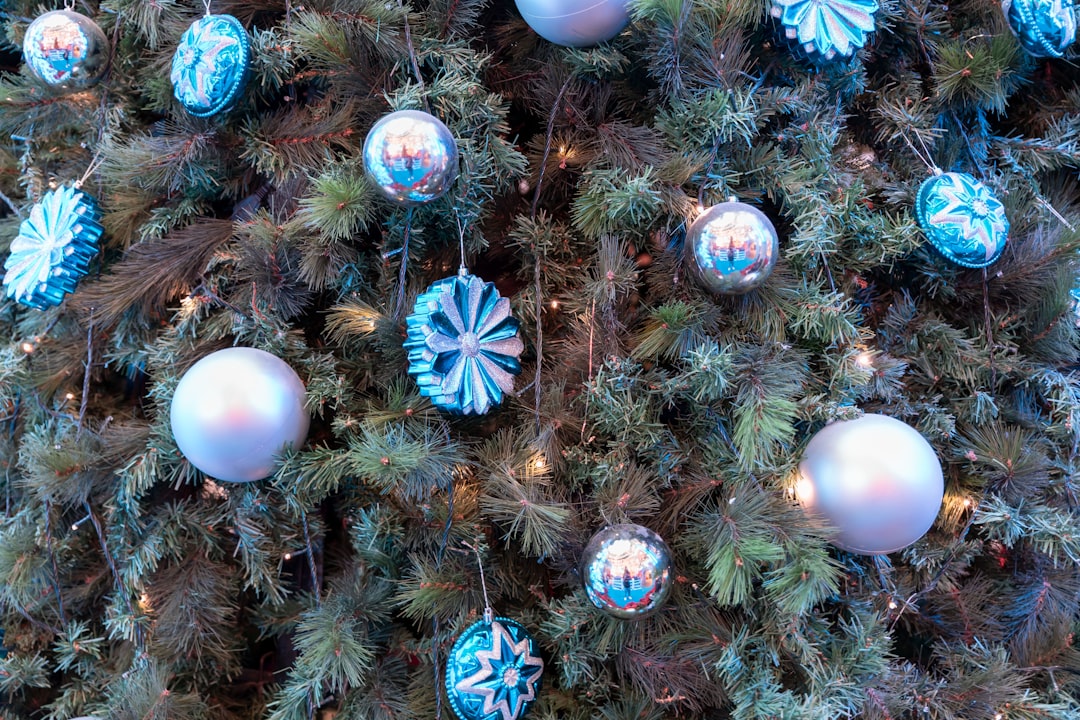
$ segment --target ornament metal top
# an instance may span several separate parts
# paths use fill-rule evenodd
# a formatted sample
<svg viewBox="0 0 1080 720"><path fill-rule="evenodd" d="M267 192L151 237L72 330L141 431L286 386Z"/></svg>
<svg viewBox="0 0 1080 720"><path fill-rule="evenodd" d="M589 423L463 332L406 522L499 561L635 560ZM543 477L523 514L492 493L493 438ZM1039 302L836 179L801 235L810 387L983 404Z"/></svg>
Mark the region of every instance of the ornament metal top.
<svg viewBox="0 0 1080 720"><path fill-rule="evenodd" d="M773 271L779 252L778 238L774 226L764 213L747 204L733 201L719 204L708 209L693 222L687 232L685 243L685 253L690 269L701 285L713 293L732 295L743 294L761 286Z"/></svg>
<svg viewBox="0 0 1080 720"><path fill-rule="evenodd" d="M8 296L25 305L39 309L60 304L66 294L74 291L78 281L88 273L90 262L98 251L98 242L103 233L100 208L91 196L72 186L64 186L48 192L32 209L29 216L20 225L19 233L11 243L9 256L4 265L6 271L3 282Z"/></svg>
<svg viewBox="0 0 1080 720"><path fill-rule="evenodd" d="M364 165L380 192L390 201L405 206L421 204L440 198L449 188L458 174L458 150L450 130L437 118L425 112L413 110L404 110L391 113L379 120L371 129L366 137L363 148Z"/></svg>
<svg viewBox="0 0 1080 720"><path fill-rule="evenodd" d="M466 629L453 645L449 654L446 669L446 689L451 706L460 720L518 720L525 715L535 700L540 689L544 663L534 650L532 638L520 623L503 617L489 618L479 620Z"/></svg>
<svg viewBox="0 0 1080 720"><path fill-rule="evenodd" d="M70 10L56 10L41 15L28 26L23 43L23 53L26 64L32 73L49 85L61 87L85 88L98 82L105 73L109 52L109 41L101 29L91 18Z"/></svg>
<svg viewBox="0 0 1080 720"><path fill-rule="evenodd" d="M592 603L609 614L622 619L638 619L654 611L665 602L671 590L671 550L658 534L642 526L628 523L609 526L594 535L583 552L581 570L586 592Z"/></svg>
<svg viewBox="0 0 1080 720"><path fill-rule="evenodd" d="M837 56L849 57L866 43L867 35L875 30L874 14L880 8L876 0L773 0L772 15L781 21L787 38L798 42L810 56L830 60Z"/></svg>
<svg viewBox="0 0 1080 720"><path fill-rule="evenodd" d="M197 117L209 117L231 108L245 87L250 73L250 47L247 31L234 16L209 14L198 19L183 33L172 61L170 77L173 86L174 96L189 113Z"/></svg>
<svg viewBox="0 0 1080 720"><path fill-rule="evenodd" d="M1072 0L1003 0L1002 8L1010 27L1024 49L1033 56L1061 58L1066 50L1074 41L1076 36L1076 20Z"/></svg>
<svg viewBox="0 0 1080 720"><path fill-rule="evenodd" d="M1001 255L1006 245L1009 229L1009 222L1002 204L984 184L966 173L938 172L924 181L918 190L915 206L917 220L933 246L948 260L966 268L983 268L995 262Z"/></svg>
<svg viewBox="0 0 1080 720"><path fill-rule="evenodd" d="M515 0L518 9L526 23L541 37L556 44L569 47L588 47L611 39L626 27L630 19L626 0Z"/></svg>
<svg viewBox="0 0 1080 720"><path fill-rule="evenodd" d="M436 282L417 298L412 314L407 317L407 339L404 345L409 357L408 373L415 378L421 393L439 407L455 414L482 414L501 402L504 394L513 391L513 378L521 372L519 357L525 347L519 335L519 322L511 314L509 299L500 296L494 285L462 270L459 275Z"/></svg>

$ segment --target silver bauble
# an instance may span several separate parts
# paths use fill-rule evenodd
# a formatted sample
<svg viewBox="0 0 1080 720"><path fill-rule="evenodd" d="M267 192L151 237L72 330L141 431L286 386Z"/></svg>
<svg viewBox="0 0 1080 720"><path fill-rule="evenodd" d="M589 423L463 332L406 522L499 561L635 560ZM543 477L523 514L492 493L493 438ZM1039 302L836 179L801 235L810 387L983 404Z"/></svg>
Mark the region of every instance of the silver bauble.
<svg viewBox="0 0 1080 720"><path fill-rule="evenodd" d="M195 467L213 478L234 482L251 482L267 477L273 472L280 452L288 445L298 449L305 442L310 420L305 407L305 386L296 373L288 364L271 354L254 348L236 347L214 352L198 361L184 374L175 390L170 409L171 429L178 448Z"/></svg>
<svg viewBox="0 0 1080 720"><path fill-rule="evenodd" d="M616 617L630 620L643 617L663 604L670 593L673 579L671 551L662 538L650 529L634 524L619 524L603 528L591 538L583 553L580 570L588 597L599 608Z"/></svg>
<svg viewBox="0 0 1080 720"><path fill-rule="evenodd" d="M703 212L691 225L687 232L685 243L686 260L692 273L703 287L713 293L729 295L744 294L761 286L772 272L779 252L778 238L774 226L766 215L752 206L733 201L716 205Z"/></svg>
<svg viewBox="0 0 1080 720"><path fill-rule="evenodd" d="M364 142L363 157L365 167L377 187L387 199L404 206L426 203L443 195L449 188L456 177L458 168L458 152L455 141L449 129L437 118L427 113L413 110L404 110L391 113L380 119L369 132Z"/></svg>
<svg viewBox="0 0 1080 720"><path fill-rule="evenodd" d="M609 40L619 33L629 22L627 0L516 0L517 8L528 25L539 35L549 41L559 45L571 47L585 47Z"/></svg>
<svg viewBox="0 0 1080 720"><path fill-rule="evenodd" d="M109 42L101 28L91 18L70 10L57 10L45 13L34 20L27 28L23 44L24 61L31 72L47 84L59 87L83 88L94 84L102 77L106 69L109 53Z"/></svg>
<svg viewBox="0 0 1080 720"><path fill-rule="evenodd" d="M832 543L850 552L873 555L890 553L910 545L923 536L935 521L942 503L944 488L942 469L936 452L917 430L898 420L880 414L867 414L855 420L836 422L825 427L810 440L799 467L800 477L796 487L796 497L808 511L817 515L838 531Z"/></svg>

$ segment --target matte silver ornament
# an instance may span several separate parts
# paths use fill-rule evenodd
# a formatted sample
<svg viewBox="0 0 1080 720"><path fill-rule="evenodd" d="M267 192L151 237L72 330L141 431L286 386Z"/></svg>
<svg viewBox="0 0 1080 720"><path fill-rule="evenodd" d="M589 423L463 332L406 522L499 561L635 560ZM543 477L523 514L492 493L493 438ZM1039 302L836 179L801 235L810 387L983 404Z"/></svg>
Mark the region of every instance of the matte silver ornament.
<svg viewBox="0 0 1080 720"><path fill-rule="evenodd" d="M70 10L57 10L42 14L29 25L24 37L23 50L24 61L33 74L49 85L66 88L85 88L98 82L106 70L109 53L109 42L103 31L91 18Z"/></svg>
<svg viewBox="0 0 1080 720"><path fill-rule="evenodd" d="M298 448L305 442L310 419L305 408L306 391L303 382L289 365L272 354L255 348L237 347L214 352L195 363L182 377L175 390L170 409L171 429L178 448L195 467L213 478L234 482L248 482L263 479L273 472L280 452L287 446Z"/></svg>
<svg viewBox="0 0 1080 720"><path fill-rule="evenodd" d="M661 537L652 530L636 524L618 524L601 529L590 540L583 553L580 570L588 597L597 607L614 616L625 619L636 619L651 613L665 602L672 588L672 558L670 549Z"/></svg>
<svg viewBox="0 0 1080 720"><path fill-rule="evenodd" d="M905 423L885 415L867 414L855 420L836 422L823 428L809 441L799 467L800 477L796 487L796 497L808 512L818 515L838 532L832 543L850 552L873 555L890 553L908 546L923 536L935 521L942 503L944 488L942 469L936 452L920 433Z"/></svg>
<svg viewBox="0 0 1080 720"><path fill-rule="evenodd" d="M517 8L528 25L539 35L549 41L559 45L571 47L586 47L612 39L630 23L626 0L516 0Z"/></svg>
<svg viewBox="0 0 1080 720"><path fill-rule="evenodd" d="M716 205L703 212L691 225L687 232L685 243L686 261L693 275L704 288L712 293L728 295L743 294L762 286L773 270L779 251L777 232L769 218L757 209L744 203L732 201Z"/></svg>
<svg viewBox="0 0 1080 720"><path fill-rule="evenodd" d="M365 168L382 194L394 203L405 206L421 204L437 199L447 191L457 176L458 164L458 152L455 141L449 129L437 118L427 113L413 110L404 110L391 113L379 120L368 133L363 148L363 157Z"/></svg>

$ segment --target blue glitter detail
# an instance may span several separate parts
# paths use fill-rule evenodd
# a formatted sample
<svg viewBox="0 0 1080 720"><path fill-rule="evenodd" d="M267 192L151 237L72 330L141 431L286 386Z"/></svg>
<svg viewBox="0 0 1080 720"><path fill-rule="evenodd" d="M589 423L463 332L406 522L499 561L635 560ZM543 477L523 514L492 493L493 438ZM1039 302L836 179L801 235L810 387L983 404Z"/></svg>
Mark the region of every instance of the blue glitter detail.
<svg viewBox="0 0 1080 720"><path fill-rule="evenodd" d="M848 57L865 45L868 34L875 30L874 15L879 8L877 0L773 0L772 15L781 21L788 39L795 40L809 53L818 53L825 59L830 59L837 55Z"/></svg>
<svg viewBox="0 0 1080 720"><path fill-rule="evenodd" d="M940 253L950 261L967 268L981 268L990 265L1000 257L1005 247L1009 229L1009 222L1002 204L985 185L970 175L963 173L950 172L932 176L923 182L919 189L915 204L915 210L918 221L929 240Z"/></svg>
<svg viewBox="0 0 1080 720"><path fill-rule="evenodd" d="M1062 57L1066 49L1074 42L1076 35L1076 21L1072 0L1004 0L1002 7L1010 26L1023 48L1035 57Z"/></svg>
<svg viewBox="0 0 1080 720"><path fill-rule="evenodd" d="M536 654L532 638L521 624L506 618L498 617L489 623L484 620L477 621L464 631L454 644L448 656L446 672L446 689L451 706L460 720L518 720L526 714L539 693L544 665L543 659Z"/></svg>
<svg viewBox="0 0 1080 720"><path fill-rule="evenodd" d="M250 47L247 33L239 21L231 15L207 15L194 22L184 33L173 58L170 77L176 98L190 114L199 117L207 117L230 109L246 85L250 71Z"/></svg>

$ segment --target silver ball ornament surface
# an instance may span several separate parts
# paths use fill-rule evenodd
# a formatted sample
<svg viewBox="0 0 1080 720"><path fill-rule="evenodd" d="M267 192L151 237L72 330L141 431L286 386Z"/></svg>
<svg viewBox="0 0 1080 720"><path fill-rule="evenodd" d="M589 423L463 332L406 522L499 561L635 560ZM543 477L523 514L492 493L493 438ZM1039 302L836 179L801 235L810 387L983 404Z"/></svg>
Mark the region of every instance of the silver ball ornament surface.
<svg viewBox="0 0 1080 720"><path fill-rule="evenodd" d="M306 439L310 420L305 407L306 389L294 370L280 358L256 348L236 347L213 352L195 363L182 377L175 390L170 409L171 430L178 447L191 464L212 478L233 482L250 482L265 478L273 472L280 452L288 445L298 449Z"/></svg>
<svg viewBox="0 0 1080 720"><path fill-rule="evenodd" d="M85 88L97 83L105 73L109 54L109 41L100 27L89 17L70 10L58 10L45 13L35 19L27 28L23 44L24 61L31 72L47 84L58 87Z"/></svg>
<svg viewBox="0 0 1080 720"><path fill-rule="evenodd" d="M687 231L685 243L685 257L691 272L701 286L712 293L726 295L740 295L760 287L773 271L779 252L778 236L769 218L758 209L741 202L725 202L709 208L695 219Z"/></svg>
<svg viewBox="0 0 1080 720"><path fill-rule="evenodd" d="M371 129L366 137L363 148L363 159L366 170L381 193L392 202L405 206L422 204L439 198L448 190L457 176L458 166L458 152L455 140L446 125L436 117L422 111L404 110L391 113L380 119Z"/></svg>
<svg viewBox="0 0 1080 720"><path fill-rule="evenodd" d="M673 585L671 549L657 533L640 525L627 523L609 526L596 533L590 540L583 552L580 569L587 595L592 603L609 614L622 619L637 619L654 611L666 601Z"/></svg>
<svg viewBox="0 0 1080 720"><path fill-rule="evenodd" d="M588 47L611 39L626 27L630 20L626 0L515 0L518 10L528 25L539 35L550 42L567 47Z"/></svg>
<svg viewBox="0 0 1080 720"><path fill-rule="evenodd" d="M933 524L940 510L944 491L942 468L935 450L917 430L899 420L881 414L867 414L855 420L835 422L819 431L809 442L799 466L800 478L796 487L796 497L806 510L819 516L839 532L831 542L841 548L854 553L873 555L886 554L907 547L922 537Z"/></svg>

